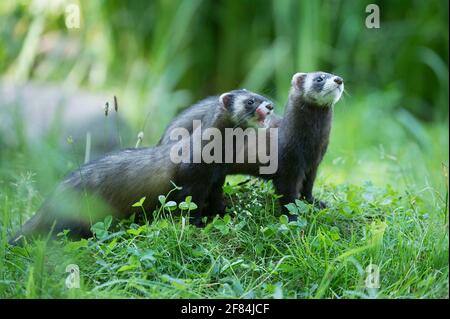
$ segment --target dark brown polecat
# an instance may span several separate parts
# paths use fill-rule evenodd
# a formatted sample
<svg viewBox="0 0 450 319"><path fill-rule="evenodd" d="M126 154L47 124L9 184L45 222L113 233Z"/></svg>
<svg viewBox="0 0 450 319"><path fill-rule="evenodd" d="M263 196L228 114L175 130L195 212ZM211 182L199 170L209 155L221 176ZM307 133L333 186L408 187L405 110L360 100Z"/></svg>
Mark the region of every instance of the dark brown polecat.
<svg viewBox="0 0 450 319"><path fill-rule="evenodd" d="M174 129L181 128L187 129L192 134L194 121L201 121L203 126L204 125L208 126L207 119L208 115L218 102L218 96L212 96L199 101L184 110L171 121L164 131L157 145L161 145L171 143L174 141L170 139L170 134ZM247 93L252 94L254 98L256 98L264 103L264 104L269 110L273 110L273 102L268 98L244 89L238 91L244 99ZM271 112L264 120L260 122L258 126L265 127L274 127L281 121L281 117L277 116L275 113Z"/></svg>
<svg viewBox="0 0 450 319"><path fill-rule="evenodd" d="M86 237L92 234L89 226L109 215L121 218L126 217L135 212L139 212L142 208L151 213L158 204L158 196L168 194L173 188L171 181L182 189L171 192L169 199L179 202L191 195L198 208L192 212L197 218L203 216L204 202L219 180L224 180L225 166L214 163L196 162L194 159L202 149L195 149L195 135L208 128L217 128L222 134L225 128L250 125L252 121L263 121L270 110L270 101L249 91L235 90L210 99L211 105L202 122L202 127L196 128L192 134L176 142L149 148L129 149L119 151L90 162L68 175L30 220L24 224L21 231L11 239L10 243L16 243L19 238L50 233L57 233L65 229L77 237ZM187 161L175 162L172 157L173 150L189 149ZM131 208L136 202L145 197L141 207ZM205 143L202 137L201 146Z"/></svg>
<svg viewBox="0 0 450 319"><path fill-rule="evenodd" d="M185 109L170 122L159 141L157 145L161 145L173 143L170 137L171 132L178 128L183 128L188 130L192 134L194 121L198 121L205 122L207 116L215 106L217 102L217 97L209 97L200 101ZM207 200L207 210L211 216L218 213L222 216L225 212L225 207L222 194L222 187L225 180L225 174L222 179L217 181L217 184ZM257 176L259 167L256 163L247 164L246 160L242 163L229 163L222 165L222 169L226 167L228 174L253 174L249 172L254 170ZM265 128L277 127L282 118L273 112L268 113L264 120L257 123L256 127L267 127ZM273 110L273 102L268 98L264 96L256 94L255 96L262 101L265 100L264 104L268 110ZM242 152L247 156L247 147L248 141L245 140ZM243 93L250 92L244 89L240 91ZM206 122L206 126L210 125Z"/></svg>
<svg viewBox="0 0 450 319"><path fill-rule="evenodd" d="M227 166L227 174L247 174L261 177L265 179L273 179L277 194L283 195L280 201L284 212L286 212L285 205L300 197L311 203L315 203L322 208L326 205L322 202L316 201L311 194L318 167L327 149L331 125L333 105L339 100L344 89L343 79L335 75L323 72L313 72L311 73L297 73L292 77L291 86L284 116L282 118L273 114L268 116L264 124L266 128L278 128L278 170L273 174L264 175L260 173L261 162L257 161L253 163L246 160L242 163L234 163ZM194 119L201 119L208 110L206 106L202 105L194 105L178 116L169 126L161 139L160 143L166 142L168 133L175 127L190 127ZM254 143L246 143L245 148L245 154L248 154L248 148L258 148ZM274 138L267 129L267 140Z"/></svg>
<svg viewBox="0 0 450 319"><path fill-rule="evenodd" d="M278 172L272 177L277 193L281 195L280 202L285 212L287 212L285 205L300 197L310 203L315 203L322 207L326 205L314 199L312 191L318 167L327 149L332 121L333 106L340 98L344 89L343 78L332 74L323 72L313 72L311 73L297 73L292 77L291 86L284 116L279 125L278 138ZM290 219L296 219L292 215Z"/></svg>

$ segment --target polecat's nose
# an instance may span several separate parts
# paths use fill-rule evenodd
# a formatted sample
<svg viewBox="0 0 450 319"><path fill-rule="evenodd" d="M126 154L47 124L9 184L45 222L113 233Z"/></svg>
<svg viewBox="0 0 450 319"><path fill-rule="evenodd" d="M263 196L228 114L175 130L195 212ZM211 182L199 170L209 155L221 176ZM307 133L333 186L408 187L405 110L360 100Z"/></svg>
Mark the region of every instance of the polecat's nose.
<svg viewBox="0 0 450 319"><path fill-rule="evenodd" d="M340 77L335 77L334 80L334 82L338 84L339 85L341 85L343 83L343 79Z"/></svg>

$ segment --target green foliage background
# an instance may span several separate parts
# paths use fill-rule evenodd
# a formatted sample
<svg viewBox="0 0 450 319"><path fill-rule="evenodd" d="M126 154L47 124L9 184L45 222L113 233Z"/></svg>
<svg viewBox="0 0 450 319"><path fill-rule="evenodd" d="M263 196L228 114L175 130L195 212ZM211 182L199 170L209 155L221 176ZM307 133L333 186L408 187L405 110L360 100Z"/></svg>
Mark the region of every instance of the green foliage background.
<svg viewBox="0 0 450 319"><path fill-rule="evenodd" d="M0 78L11 83L43 83L61 87L113 92L119 99L120 107L136 134L145 127L144 146L156 143L164 127L181 109L206 96L241 87L270 96L276 102L276 112L282 114L292 76L295 72L322 70L343 76L347 95L336 105L330 148L320 169L316 192L334 204L331 210L311 215L307 227L287 226L263 203L270 192L265 184L242 190L228 189L236 197L232 208L238 214L235 221L217 221L203 233L187 227L184 242L177 237L186 230L175 223L160 222L142 228L140 237L129 232L112 233L112 242L59 243L67 261L86 262L86 290L65 292L61 287L59 252L48 255L58 271L44 267L45 246L36 245L29 251L6 249L5 239L11 227L16 227L37 208L63 174L77 166L73 153L63 155L42 140L42 144L0 149L1 259L0 296L26 297L368 297L361 287L362 266L380 257L385 276L383 289L378 296L402 298L404 297L448 297L448 0L0 1ZM65 11L70 4L78 4L81 11L81 29L69 29L65 27ZM376 3L380 8L381 28L369 29L365 27L366 5ZM381 238L374 249L371 234L382 225ZM242 265L239 271L223 265ZM125 146L134 146L135 140L125 141ZM306 233L299 239L297 227ZM240 180L238 176L229 179L232 184ZM207 271L208 260L215 260Z"/></svg>
<svg viewBox="0 0 450 319"><path fill-rule="evenodd" d="M371 1L306 1L286 0L276 1L258 0L236 1L166 1L15 1L2 3L0 7L1 20L0 71L21 80L35 79L43 81L71 81L71 85L81 85L91 87L122 87L127 82L142 84L136 89L144 101L154 99L154 85L161 85L166 91L189 90L193 99L242 86L269 93L280 102L285 101L290 75L296 71L327 70L341 75L345 78L350 94L369 94L375 91L395 91L401 96L392 109L405 108L421 119L430 121L444 118L449 115L445 103L448 98L448 2L441 0L427 1L374 1L380 7L381 29L369 29L365 27L366 7ZM68 30L65 26L64 10L72 3L79 3L81 10L81 28ZM43 39L56 46L69 45L60 41L65 40L75 45L77 54L65 55L63 50L53 50L50 54L38 49Z"/></svg>
<svg viewBox="0 0 450 319"><path fill-rule="evenodd" d="M365 28L366 6L373 1L298 1L294 0L212 1L193 0L189 1L36 1L5 1L0 6L0 72L8 81L25 82L30 80L65 86L111 91L118 96L123 111L136 129L145 128L145 144L150 145L157 141L163 129L176 113L200 98L240 87L266 94L277 102L276 112L282 113L292 74L298 71L324 70L341 75L345 80L348 95L337 107L330 158L346 158L349 163L354 152L378 149L397 158L409 144L408 152L432 152L435 162L425 170L432 180L441 163L448 163L447 139L437 132L448 128L448 2L443 0L424 1L375 1L380 7L381 29ZM79 4L82 26L78 29L66 29L64 14L70 4ZM135 144L129 141L127 147Z"/></svg>

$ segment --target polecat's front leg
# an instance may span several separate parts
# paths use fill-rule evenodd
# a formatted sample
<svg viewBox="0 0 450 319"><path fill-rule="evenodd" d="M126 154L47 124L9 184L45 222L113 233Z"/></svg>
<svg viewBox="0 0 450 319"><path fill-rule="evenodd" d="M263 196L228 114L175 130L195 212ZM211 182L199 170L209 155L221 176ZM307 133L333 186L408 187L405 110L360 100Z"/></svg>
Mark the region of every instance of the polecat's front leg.
<svg viewBox="0 0 450 319"><path fill-rule="evenodd" d="M287 204L295 202L298 196L298 182L294 178L290 178L284 177L286 178L275 178L273 181L275 188L277 194L283 196L279 200L281 207L282 213L287 215L290 221L297 221L297 215L291 215L286 207Z"/></svg>
<svg viewBox="0 0 450 319"><path fill-rule="evenodd" d="M317 167L313 167L305 176L305 181L304 179L303 183L302 187L300 191L300 199L304 200L309 203L321 209L327 208L327 204L325 202L315 199L312 193L314 182L316 178L317 172Z"/></svg>
<svg viewBox="0 0 450 319"><path fill-rule="evenodd" d="M225 201L223 195L223 185L225 180L225 176L224 176L217 179L213 184L210 191L209 195L207 199L207 203L204 212L209 217L213 217L217 214L220 216L224 216L226 211Z"/></svg>

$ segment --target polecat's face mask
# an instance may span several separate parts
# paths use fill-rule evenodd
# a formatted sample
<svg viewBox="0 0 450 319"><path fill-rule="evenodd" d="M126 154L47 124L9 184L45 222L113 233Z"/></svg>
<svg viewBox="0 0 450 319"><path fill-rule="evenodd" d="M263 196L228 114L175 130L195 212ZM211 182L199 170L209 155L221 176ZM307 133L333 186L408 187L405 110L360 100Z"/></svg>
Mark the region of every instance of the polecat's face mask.
<svg viewBox="0 0 450 319"><path fill-rule="evenodd" d="M254 127L262 127L266 117L273 111L273 102L270 100L258 94L245 90L236 90L221 96L222 101L231 104L229 109L232 113L234 121L239 125Z"/></svg>
<svg viewBox="0 0 450 319"><path fill-rule="evenodd" d="M325 72L315 72L311 73L298 73L293 76L292 83L293 87L300 92L305 99L310 102L316 104L323 106L331 106L338 102L344 90L344 82L341 77Z"/></svg>

